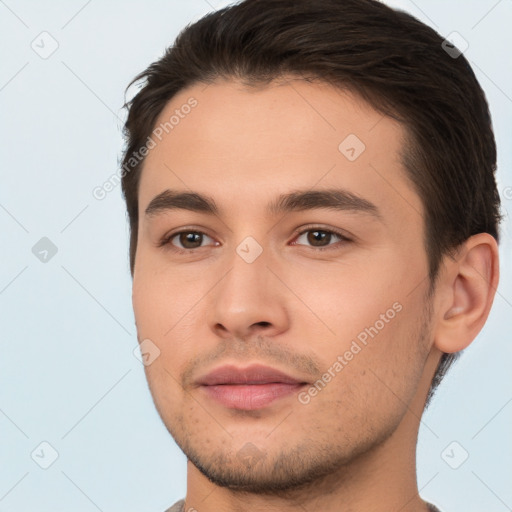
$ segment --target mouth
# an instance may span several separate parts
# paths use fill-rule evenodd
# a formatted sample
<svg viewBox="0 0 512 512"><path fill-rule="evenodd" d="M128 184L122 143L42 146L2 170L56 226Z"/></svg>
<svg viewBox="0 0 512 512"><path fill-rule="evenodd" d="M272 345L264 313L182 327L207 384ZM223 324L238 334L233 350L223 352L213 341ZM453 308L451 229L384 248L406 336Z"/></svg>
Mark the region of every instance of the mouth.
<svg viewBox="0 0 512 512"><path fill-rule="evenodd" d="M196 381L200 388L208 397L227 408L243 410L253 410L265 407L277 400L288 397L297 392L308 383L300 379L295 378L280 371L266 366L258 365L252 365L245 368L241 368L234 366L222 366L209 373Z"/></svg>

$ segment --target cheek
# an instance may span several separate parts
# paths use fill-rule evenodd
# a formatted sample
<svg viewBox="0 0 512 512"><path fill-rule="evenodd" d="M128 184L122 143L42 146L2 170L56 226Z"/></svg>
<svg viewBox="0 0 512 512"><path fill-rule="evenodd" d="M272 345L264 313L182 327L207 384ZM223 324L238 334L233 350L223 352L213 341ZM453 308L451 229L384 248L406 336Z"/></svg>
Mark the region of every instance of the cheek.
<svg viewBox="0 0 512 512"><path fill-rule="evenodd" d="M329 380L329 371L337 376L332 379L334 385L328 384L330 400L344 402L348 409L355 411L372 407L386 414L401 411L413 396L422 374L423 363L428 352L429 340L424 331L425 307L422 297L423 287L419 287L417 292L410 294L410 287L383 278L377 279L369 273L365 276L347 277L347 282L331 282L331 289L320 298L326 305L319 307L322 319L336 333L316 348L318 354L322 356L324 363L322 370L328 373L325 380Z"/></svg>
<svg viewBox="0 0 512 512"><path fill-rule="evenodd" d="M364 332L370 334L366 345L361 352L359 372L365 374L365 379L360 379L366 386L360 390L359 399L371 403L382 410L397 411L403 412L415 394L422 375L424 361L428 350L428 346L422 310L416 307L410 302L401 301L400 309L388 323L376 322Z"/></svg>
<svg viewBox="0 0 512 512"><path fill-rule="evenodd" d="M132 304L139 334L145 337L166 338L190 323L190 319L194 317L195 304L205 295L207 289L203 290L205 282L196 278L192 282L183 278L179 270L174 268L167 271L152 270L162 268L161 264L152 267L145 261L141 261L134 276L132 292Z"/></svg>
<svg viewBox="0 0 512 512"><path fill-rule="evenodd" d="M158 391L162 386L165 390L164 394L178 392L182 369L187 363L196 359L206 347L197 341L205 336L198 336L198 327L204 328L204 313L199 306L208 289L202 290L200 283L186 283L178 272L152 272L147 265L148 272L140 265L134 278L132 292L132 303L137 326L138 342L148 339L158 347L159 355L151 364L144 367L148 382L153 391Z"/></svg>
<svg viewBox="0 0 512 512"><path fill-rule="evenodd" d="M368 335L365 345L356 336L347 342L341 341L326 363L325 370L337 375L311 401L311 406L318 412L319 428L325 422L331 426L333 430L340 429L351 435L355 428L360 429L359 436L371 438L377 432L388 432L397 425L413 398L422 375L422 357L418 349L418 332L404 326L415 319L407 317L403 310L376 334L371 335L366 331L361 331ZM337 360L340 365L333 367ZM341 364L338 356L342 356ZM324 404L331 404L328 408Z"/></svg>
<svg viewBox="0 0 512 512"><path fill-rule="evenodd" d="M313 315L304 315L304 308L301 303L302 314L291 321L316 325L326 334L325 338L338 345L340 350L359 334L364 340L366 330L377 324L378 331L386 330L388 326L400 313L395 310L400 308L400 302L403 295L395 279L382 265L376 270L367 265L364 269L351 265L330 265L319 271L309 273L289 271L285 279L293 284L293 290ZM329 332L323 328L328 326ZM381 321L381 315L386 317Z"/></svg>

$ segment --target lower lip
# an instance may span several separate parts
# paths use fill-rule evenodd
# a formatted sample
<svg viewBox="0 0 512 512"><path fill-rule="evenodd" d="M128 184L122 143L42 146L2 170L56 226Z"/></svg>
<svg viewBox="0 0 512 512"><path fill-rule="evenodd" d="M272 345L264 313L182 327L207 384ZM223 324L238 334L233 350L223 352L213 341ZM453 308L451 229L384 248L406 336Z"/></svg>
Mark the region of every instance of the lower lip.
<svg viewBox="0 0 512 512"><path fill-rule="evenodd" d="M295 384L283 383L270 383L266 384L259 384L247 385L243 384L237 385L233 384L202 386L207 394L225 407L244 410L255 410L266 406L276 400L297 392L304 385L299 383Z"/></svg>

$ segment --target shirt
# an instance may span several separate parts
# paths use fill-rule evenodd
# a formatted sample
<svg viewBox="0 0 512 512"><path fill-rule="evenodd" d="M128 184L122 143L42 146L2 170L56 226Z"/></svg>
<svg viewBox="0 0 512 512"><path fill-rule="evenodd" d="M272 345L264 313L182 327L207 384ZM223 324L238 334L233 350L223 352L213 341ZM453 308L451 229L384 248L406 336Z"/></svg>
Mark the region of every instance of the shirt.
<svg viewBox="0 0 512 512"><path fill-rule="evenodd" d="M177 502L172 506L165 511L166 512L185 512L184 506L185 502L183 498ZM427 503L430 512L440 512L438 508L433 505L429 503Z"/></svg>

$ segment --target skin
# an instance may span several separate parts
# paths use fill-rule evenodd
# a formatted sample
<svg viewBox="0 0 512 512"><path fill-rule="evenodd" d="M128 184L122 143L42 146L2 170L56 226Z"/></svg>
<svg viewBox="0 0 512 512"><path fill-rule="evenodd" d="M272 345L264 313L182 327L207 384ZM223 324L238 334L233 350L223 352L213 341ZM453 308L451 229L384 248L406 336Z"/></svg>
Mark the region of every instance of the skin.
<svg viewBox="0 0 512 512"><path fill-rule="evenodd" d="M199 102L147 155L139 190L139 228L132 296L139 341L149 339L160 349L160 356L145 368L153 399L164 423L188 458L186 507L200 511L377 511L426 512L428 508L417 492L415 452L419 423L430 384L442 351L455 352L468 346L486 322L498 280L498 250L491 235L479 234L469 238L453 258L444 259L430 307L425 297L429 288L427 259L423 243L424 209L400 162L404 131L398 123L377 113L356 95L319 83L290 79L252 90L235 81L220 80L210 85L198 84L180 92L167 104L156 124L164 122L192 96ZM397 302L402 309L305 405L295 393L254 411L231 410L206 397L194 380L220 365L262 363L313 384L349 349L359 333L371 326ZM319 209L268 216L265 206L280 194L308 189L343 188L377 205L381 221L368 213ZM220 210L219 216L178 209L150 217L143 214L152 198L166 189L197 192L212 197ZM337 148L348 134L356 134L367 148L352 162ZM256 239L263 252L249 264L235 250L248 235ZM161 238L181 230L205 233L197 247L176 235L166 246L158 247ZM335 235L317 244L311 234L316 230L341 230L351 241L343 241ZM249 449L254 456L250 464L243 456Z"/></svg>

